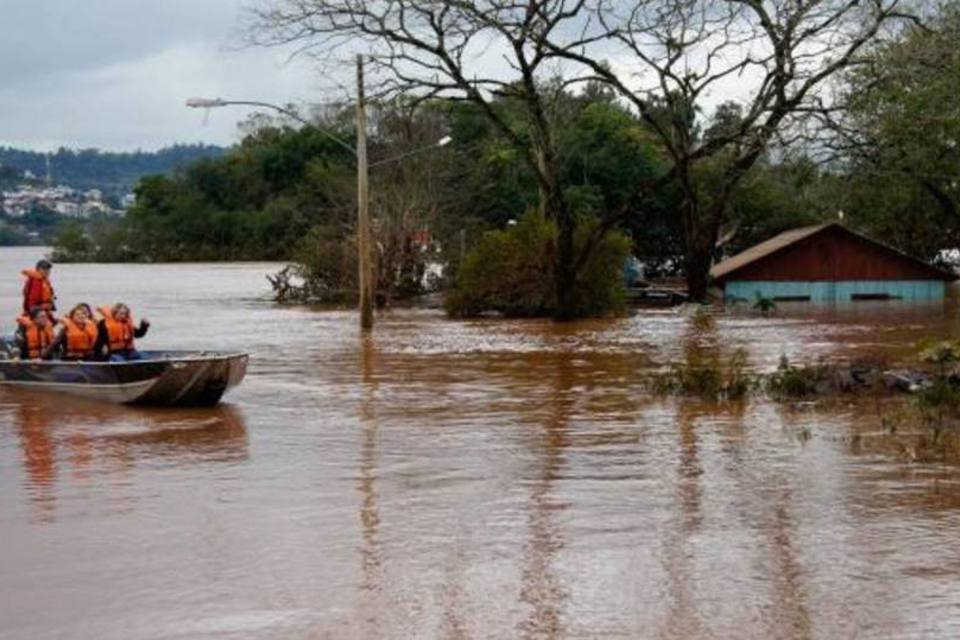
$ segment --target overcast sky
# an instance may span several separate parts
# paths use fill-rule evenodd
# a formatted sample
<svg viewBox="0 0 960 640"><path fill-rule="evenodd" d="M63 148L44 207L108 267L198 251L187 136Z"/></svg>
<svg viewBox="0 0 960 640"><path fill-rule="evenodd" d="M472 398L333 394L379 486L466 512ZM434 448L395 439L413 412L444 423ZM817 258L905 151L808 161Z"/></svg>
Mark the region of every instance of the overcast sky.
<svg viewBox="0 0 960 640"><path fill-rule="evenodd" d="M217 97L283 103L315 103L345 97L330 77L339 75L336 69L326 69L321 73L305 59L289 60L290 51L243 47L239 32L245 17L243 8L258 0L0 0L0 144L35 149L98 147L109 150L153 149L179 142L233 143L239 139L237 124L252 112L248 108L232 107L212 110L205 122L204 112L184 107L188 97ZM707 98L707 106L739 95L748 78L738 74L719 84ZM498 57L486 50L476 63L494 73L504 72ZM350 81L354 69L348 64L339 80ZM617 67L616 54L609 61Z"/></svg>
<svg viewBox="0 0 960 640"><path fill-rule="evenodd" d="M196 96L265 100L271 102L323 101L325 95L321 80L306 61L288 62L285 51L261 49L236 50L244 0L0 0L0 144L43 150L61 146L113 149L153 149L177 142L233 143L238 137L236 124L250 112L238 107L213 110L205 127L203 113L183 107L185 98Z"/></svg>

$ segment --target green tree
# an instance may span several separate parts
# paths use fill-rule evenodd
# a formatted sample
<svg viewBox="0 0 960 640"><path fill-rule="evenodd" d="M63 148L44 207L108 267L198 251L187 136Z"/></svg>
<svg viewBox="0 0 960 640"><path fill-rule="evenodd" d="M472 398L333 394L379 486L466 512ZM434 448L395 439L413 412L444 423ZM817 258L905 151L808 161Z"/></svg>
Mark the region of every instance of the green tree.
<svg viewBox="0 0 960 640"><path fill-rule="evenodd" d="M855 223L906 251L925 258L933 258L941 248L960 246L960 47L960 3L953 1L926 27L913 26L893 41L873 48L858 67L845 77L844 93L846 110L838 117L828 117L831 146L845 162L847 180L840 204Z"/></svg>

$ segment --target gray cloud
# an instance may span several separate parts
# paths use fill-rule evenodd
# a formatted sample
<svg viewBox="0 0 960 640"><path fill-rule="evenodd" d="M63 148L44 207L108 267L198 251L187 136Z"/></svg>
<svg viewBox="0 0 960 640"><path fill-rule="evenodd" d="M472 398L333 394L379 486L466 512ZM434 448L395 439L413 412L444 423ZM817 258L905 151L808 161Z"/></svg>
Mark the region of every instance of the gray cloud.
<svg viewBox="0 0 960 640"><path fill-rule="evenodd" d="M43 2L0 0L0 143L44 149L59 146L96 146L115 149L153 148L177 141L207 141L228 144L236 139L236 122L246 115L238 110L211 112L208 126L203 126L203 114L184 108L183 100L196 94L283 102L320 99L315 72L304 62L286 63L284 51L254 49L236 50L235 30L241 18L241 2L234 0L165 0L161 3L126 0L47 0Z"/></svg>
<svg viewBox="0 0 960 640"><path fill-rule="evenodd" d="M203 113L185 108L184 99L195 96L256 100L278 103L319 101L344 95L328 88L343 81L350 83L353 68L315 70L305 59L287 63L288 51L255 48L238 50L239 39L236 33L243 18L243 7L258 0L0 0L0 143L43 150L62 146L114 149L155 148L177 142L210 142L229 145L238 138L236 123L250 112L235 108L212 110L205 125ZM495 49L484 49L475 61L483 76L510 73ZM749 79L737 76L707 99L711 104L742 94ZM610 61L614 66L633 63L621 60L611 51Z"/></svg>

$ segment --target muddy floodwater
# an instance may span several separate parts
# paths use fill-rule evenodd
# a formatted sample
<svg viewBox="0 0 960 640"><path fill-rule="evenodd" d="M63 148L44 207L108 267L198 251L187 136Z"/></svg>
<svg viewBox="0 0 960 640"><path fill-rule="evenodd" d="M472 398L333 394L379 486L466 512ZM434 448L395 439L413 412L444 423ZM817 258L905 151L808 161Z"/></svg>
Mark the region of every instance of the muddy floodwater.
<svg viewBox="0 0 960 640"><path fill-rule="evenodd" d="M266 264L186 264L178 265L57 265L53 275L62 306L123 300L153 323L142 347L238 349L252 354L248 379L213 410L160 410L104 405L0 388L0 639L366 638L960 638L960 468L910 461L869 446L883 408L868 400L788 407L757 399L727 404L649 397L639 386L646 373L696 350L747 350L750 367L772 368L783 353L795 361L868 354L904 360L922 335L960 335L955 304L913 307L886 302L835 310L783 312L769 319L733 312L707 322L673 310L644 311L627 318L556 325L543 321L448 322L437 310L401 310L382 317L370 338L360 337L354 313L278 307L269 301ZM37 251L5 248L0 251L0 317L9 329L19 303L20 269L37 259Z"/></svg>

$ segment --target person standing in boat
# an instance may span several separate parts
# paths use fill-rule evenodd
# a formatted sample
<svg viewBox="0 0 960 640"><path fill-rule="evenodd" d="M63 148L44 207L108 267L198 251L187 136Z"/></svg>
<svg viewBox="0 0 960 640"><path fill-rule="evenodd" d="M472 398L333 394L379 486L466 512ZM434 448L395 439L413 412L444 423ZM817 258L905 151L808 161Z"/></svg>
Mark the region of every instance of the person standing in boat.
<svg viewBox="0 0 960 640"><path fill-rule="evenodd" d="M20 359L46 359L50 357L54 340L54 334L47 310L38 307L31 310L30 314L24 314L17 319L18 326L14 338L14 342L19 348Z"/></svg>
<svg viewBox="0 0 960 640"><path fill-rule="evenodd" d="M50 273L52 269L52 263L42 258L36 264L34 269L25 269L21 273L26 278L22 292L23 298L23 314L29 316L34 308L40 308L47 312L48 318L52 324L54 320L53 313L56 309L55 301L56 297L50 279Z"/></svg>
<svg viewBox="0 0 960 640"><path fill-rule="evenodd" d="M59 353L61 359L74 361L95 359L95 348L98 337L98 329L90 313L90 306L84 303L80 303L74 307L66 317L62 318L57 327L53 341L48 351L53 354Z"/></svg>
<svg viewBox="0 0 960 640"><path fill-rule="evenodd" d="M94 348L97 355L106 353L106 359L113 361L138 360L142 357L135 348L134 338L141 338L146 334L149 327L149 320L143 319L136 327L128 306L122 303L118 303L110 307L102 307L98 309L102 316L98 324L98 337Z"/></svg>

